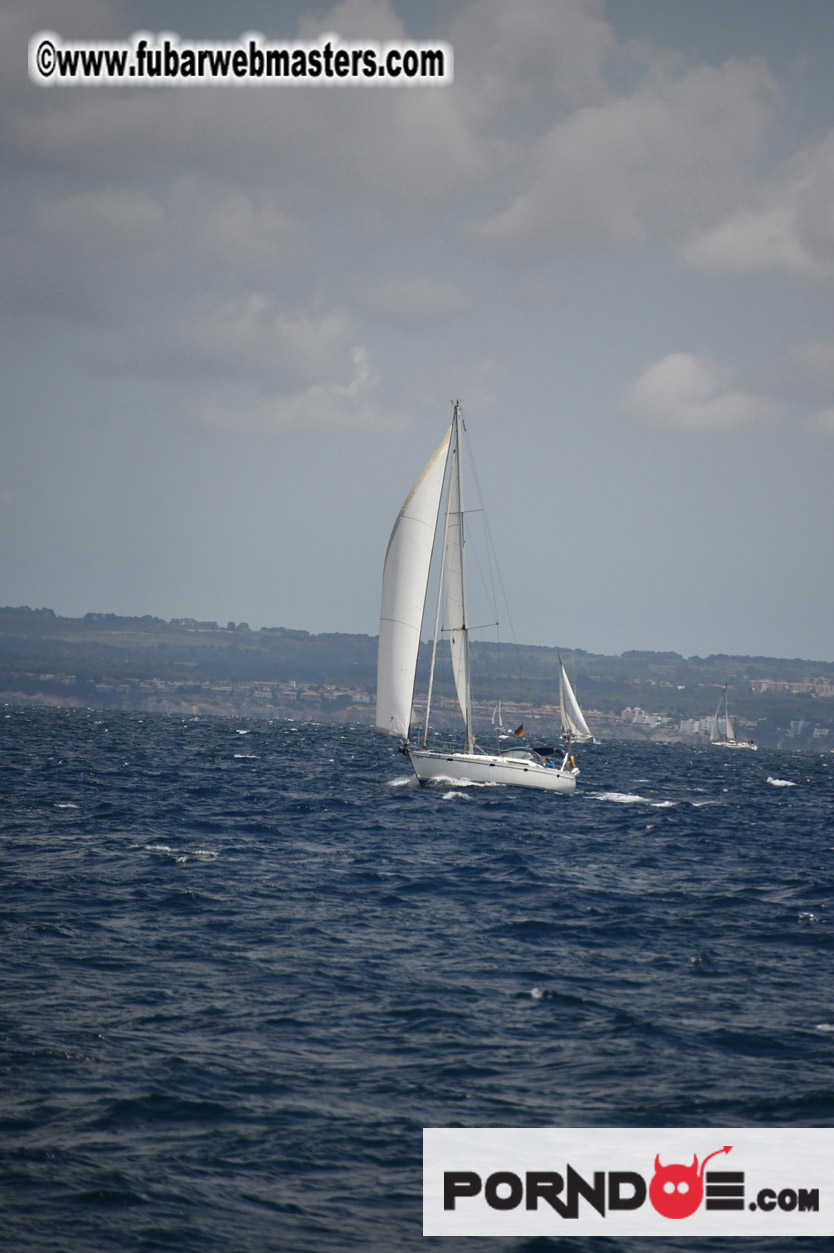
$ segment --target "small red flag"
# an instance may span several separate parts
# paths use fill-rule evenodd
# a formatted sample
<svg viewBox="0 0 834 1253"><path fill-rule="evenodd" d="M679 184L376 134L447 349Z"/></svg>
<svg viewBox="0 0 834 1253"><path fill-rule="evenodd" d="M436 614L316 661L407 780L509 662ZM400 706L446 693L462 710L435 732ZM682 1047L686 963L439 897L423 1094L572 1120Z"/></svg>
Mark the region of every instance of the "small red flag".
<svg viewBox="0 0 834 1253"><path fill-rule="evenodd" d="M515 730L514 734L518 737L521 737L524 732L523 724L522 724Z"/></svg>

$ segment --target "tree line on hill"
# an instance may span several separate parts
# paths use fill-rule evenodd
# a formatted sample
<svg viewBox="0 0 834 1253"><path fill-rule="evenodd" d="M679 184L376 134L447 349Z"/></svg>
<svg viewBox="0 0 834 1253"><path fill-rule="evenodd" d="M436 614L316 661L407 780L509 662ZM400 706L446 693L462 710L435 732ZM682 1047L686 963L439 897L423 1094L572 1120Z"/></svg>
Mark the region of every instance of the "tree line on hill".
<svg viewBox="0 0 834 1253"><path fill-rule="evenodd" d="M89 613L80 618L63 618L47 608L0 607L0 691L17 690L23 676L73 676L80 686L128 678L240 684L248 682L295 683L315 688L331 687L375 694L377 637L339 633L314 634L284 627L252 629L245 623L218 624L190 619L165 620L151 616L129 617L106 613ZM583 707L611 714L633 707L679 719L711 717L722 685L731 687L733 714L754 721L809 721L829 728L834 720L834 698L822 701L810 694L780 691L752 692L751 680L768 679L794 683L817 677L834 684L834 664L820 661L717 655L685 658L676 652L630 651L613 657L570 648L476 642L472 648L473 685L480 699L513 701L535 707L558 702L558 657L562 656ZM430 645L421 649L420 667L427 673ZM451 677L439 681L439 692L452 695Z"/></svg>

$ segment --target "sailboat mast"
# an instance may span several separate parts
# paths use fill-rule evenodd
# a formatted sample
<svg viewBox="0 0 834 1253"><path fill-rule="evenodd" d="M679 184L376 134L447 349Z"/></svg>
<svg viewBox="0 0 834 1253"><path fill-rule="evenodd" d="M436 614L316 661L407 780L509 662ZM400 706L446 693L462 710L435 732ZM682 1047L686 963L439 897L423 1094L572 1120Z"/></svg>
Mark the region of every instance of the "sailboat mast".
<svg viewBox="0 0 834 1253"><path fill-rule="evenodd" d="M470 665L465 593L464 548L465 544L464 529L464 510L460 430L462 423L459 402L455 402L453 419L455 438L457 481L457 494L460 553L460 587L461 631L463 639L462 657L464 677L464 692L463 711L466 729L466 752L471 753L474 749L474 741L471 700Z"/></svg>

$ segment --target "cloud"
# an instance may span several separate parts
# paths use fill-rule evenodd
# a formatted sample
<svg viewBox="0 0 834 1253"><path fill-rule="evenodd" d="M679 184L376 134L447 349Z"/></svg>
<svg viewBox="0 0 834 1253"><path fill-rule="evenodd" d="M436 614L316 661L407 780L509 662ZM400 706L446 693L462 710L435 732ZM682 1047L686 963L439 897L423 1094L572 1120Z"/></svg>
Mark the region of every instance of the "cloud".
<svg viewBox="0 0 834 1253"><path fill-rule="evenodd" d="M372 431L391 429L403 429L410 424L408 418L400 412L383 408L374 398L380 380L371 366L367 352L363 347L354 347L351 374L347 381L318 382L292 395L275 395L257 405L246 407L236 404L222 405L211 399L194 410L194 416L203 424L239 434L274 434L296 429L344 430L349 429Z"/></svg>
<svg viewBox="0 0 834 1253"><path fill-rule="evenodd" d="M756 427L773 422L779 414L778 407L771 400L729 387L729 378L707 359L684 353L673 353L653 364L631 385L624 398L624 409L643 424L680 430L711 431Z"/></svg>
<svg viewBox="0 0 834 1253"><path fill-rule="evenodd" d="M210 261L213 275L219 270L239 276L274 277L307 265L312 258L314 247L310 232L299 219L278 207L273 197L257 189L248 194L238 188L212 184L196 177L180 180L172 190L169 207L171 243L178 255L193 258L203 265Z"/></svg>
<svg viewBox="0 0 834 1253"><path fill-rule="evenodd" d="M417 278L409 280L394 280L376 287L366 287L359 296L363 306L377 316L388 320L410 324L432 323L445 320L470 308L473 299L450 283L433 282L425 278Z"/></svg>
<svg viewBox="0 0 834 1253"><path fill-rule="evenodd" d="M108 377L131 376L156 381L206 387L231 382L270 393L312 383L335 384L349 376L355 359L357 331L352 318L337 309L290 309L264 292L252 290L217 300L207 294L168 309L158 326L139 319L131 336L100 337L90 354L97 374Z"/></svg>
<svg viewBox="0 0 834 1253"><path fill-rule="evenodd" d="M18 316L33 315L66 324L131 327L132 335L124 344L125 361L147 356L150 343L161 336L167 358L174 344L183 338L176 329L196 316L199 329L206 331L207 312L235 299L245 300L256 285L286 305L288 318L297 317L290 307L300 299L291 281L304 273L313 258L313 239L304 225L260 194L249 194L197 178L186 178L164 192L115 184L61 198L42 201L0 239L0 262L4 271L4 298ZM108 350L103 342L95 349L99 357ZM220 344L221 358L229 345Z"/></svg>
<svg viewBox="0 0 834 1253"><path fill-rule="evenodd" d="M823 388L830 392L834 387L834 340L813 339L793 346L789 355L808 386Z"/></svg>
<svg viewBox="0 0 834 1253"><path fill-rule="evenodd" d="M758 271L779 272L796 278L829 280L834 274L834 135L833 131L822 142L791 157L774 177L750 192L747 204L724 217L719 223L694 235L686 244L683 255L689 264L712 273L746 274Z"/></svg>
<svg viewBox="0 0 834 1253"><path fill-rule="evenodd" d="M456 50L456 89L467 117L481 126L537 115L542 109L549 118L604 99L609 94L604 75L605 62L617 49L613 31L605 19L603 0L560 0L556 9L551 0L516 0L510 7L505 0L476 0L460 7L445 33Z"/></svg>
<svg viewBox="0 0 834 1253"><path fill-rule="evenodd" d="M3 0L0 12L0 136L6 131L19 109L36 111L48 105L48 92L32 93L27 71L27 46L30 36L41 30L59 31L67 39L117 39L123 36L126 14L120 0Z"/></svg>
<svg viewBox="0 0 834 1253"><path fill-rule="evenodd" d="M661 65L636 92L578 109L533 143L527 187L505 209L471 228L474 240L487 249L528 261L550 250L572 246L641 246L651 237L680 239L738 201L764 138L776 88L768 70L758 62L728 62L719 69L703 67L673 79Z"/></svg>
<svg viewBox="0 0 834 1253"><path fill-rule="evenodd" d="M834 407L830 407L822 410L812 417L807 424L808 429L826 434L834 435Z"/></svg>
<svg viewBox="0 0 834 1253"><path fill-rule="evenodd" d="M658 237L686 244L691 264L757 267L768 251L796 274L822 264L833 228L825 210L833 153L825 143L795 159L755 196L751 188L778 92L767 68L753 60L684 71L646 47L628 67L637 86L615 91L605 76L627 56L606 19L604 0L477 0L459 4L435 33L456 46L456 81L444 87L380 88L40 89L24 82L7 97L0 146L33 195L34 209L12 215L3 245L4 287L16 328L30 313L49 320L96 375L133 374L155 381L252 388L255 408L218 410L243 429L285 429L320 422L371 428L388 421L371 360L381 369L369 314L398 328L429 327L470 312L478 301L462 284L429 277L387 279L388 274L445 274L438 264L438 238L446 261L458 245L457 225L494 209L469 230L471 239L497 256L530 261L573 245L636 247ZM632 388L633 411L644 421L695 428L754 424L767 419L768 401L729 385L709 363L679 353L650 368ZM137 9L103 0L32 0L9 0L0 25L20 45L38 24L70 36L124 36ZM400 39L408 34L392 0L346 0L315 17L272 15L267 37L310 38L331 29L348 39ZM474 396L461 386L463 352L431 369L470 405L490 402L496 381L488 371L474 379ZM403 353L389 371L425 375L423 359L403 366Z"/></svg>
<svg viewBox="0 0 834 1253"><path fill-rule="evenodd" d="M783 352L772 356L756 373L763 387L770 394L780 399L790 411L799 414L812 414L816 410L827 411L834 393L834 339L816 338L787 346ZM815 419L810 419L810 425L816 429ZM804 425L809 425L809 419L804 419Z"/></svg>
<svg viewBox="0 0 834 1253"><path fill-rule="evenodd" d="M142 249L148 241L158 237L164 218L162 207L147 192L109 186L95 193L83 193L56 201L44 202L39 206L38 215L42 233L63 249L88 245L91 252L109 250Z"/></svg>
<svg viewBox="0 0 834 1253"><path fill-rule="evenodd" d="M265 85L248 87L197 87L131 91L107 88L32 88L15 98L1 137L10 160L46 171L83 173L94 179L201 175L236 187L248 195L257 187L286 212L307 212L338 201L340 211L353 213L370 222L384 220L393 212L417 220L434 206L445 204L494 173L502 150L469 113L464 95L451 84L402 87ZM389 0L348 0L315 19L307 18L294 26L287 16L274 15L267 38L314 38L332 30L346 39L403 39L408 35ZM63 34L67 25L58 18L53 25Z"/></svg>
<svg viewBox="0 0 834 1253"><path fill-rule="evenodd" d="M352 327L349 318L334 311L319 315L303 312L292 314L280 308L262 292L253 291L232 300L224 301L189 319L180 329L183 345L231 373L240 373L251 379L276 381L292 379L333 381L341 377L351 356Z"/></svg>

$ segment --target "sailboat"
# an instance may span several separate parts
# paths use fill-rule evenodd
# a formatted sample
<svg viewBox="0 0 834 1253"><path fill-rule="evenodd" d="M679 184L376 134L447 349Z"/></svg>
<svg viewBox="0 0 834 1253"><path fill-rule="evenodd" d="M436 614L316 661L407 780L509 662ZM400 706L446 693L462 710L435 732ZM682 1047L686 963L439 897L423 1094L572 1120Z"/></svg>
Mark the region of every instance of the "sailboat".
<svg viewBox="0 0 834 1253"><path fill-rule="evenodd" d="M587 724L568 678L564 665L560 655L559 659L560 677L560 713L562 729L562 737L569 743L595 743L594 738Z"/></svg>
<svg viewBox="0 0 834 1253"><path fill-rule="evenodd" d="M757 750L757 746L752 739L746 741L736 739L733 725L729 714L727 700L727 686L725 685L720 698L711 724L710 743L719 747L737 749L744 749ZM724 719L719 718L722 705L724 705Z"/></svg>
<svg viewBox="0 0 834 1253"><path fill-rule="evenodd" d="M563 793L574 792L578 773L568 745L561 764L520 744L495 752L486 752L476 743L473 720L464 561L464 514L461 451L462 416L460 403L455 401L451 425L413 485L394 523L384 562L378 653L376 729L399 739L421 784L434 779L515 785ZM440 752L427 748L432 694L444 589L446 615L455 688L465 730L463 751ZM409 738L416 669L433 550L438 532L442 535L441 565L422 745L415 745ZM445 484L445 510L441 510Z"/></svg>
<svg viewBox="0 0 834 1253"><path fill-rule="evenodd" d="M500 739L510 739L510 734L506 729L503 721L502 704L500 698L493 709L492 718L492 725Z"/></svg>

